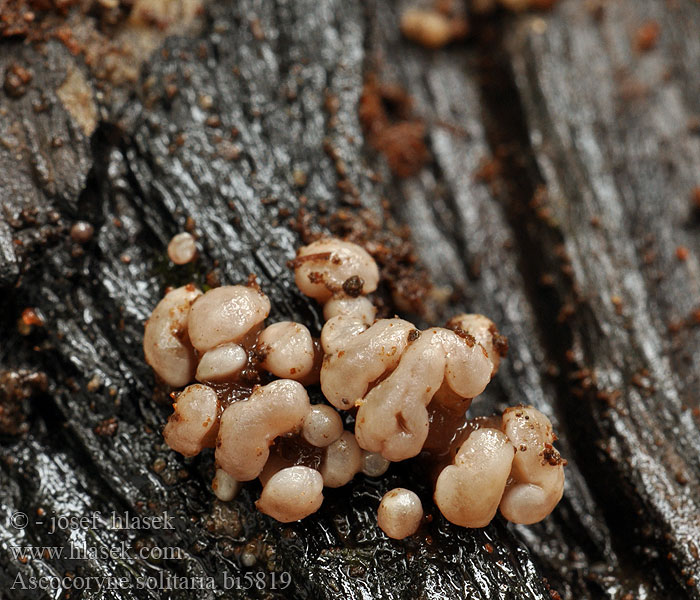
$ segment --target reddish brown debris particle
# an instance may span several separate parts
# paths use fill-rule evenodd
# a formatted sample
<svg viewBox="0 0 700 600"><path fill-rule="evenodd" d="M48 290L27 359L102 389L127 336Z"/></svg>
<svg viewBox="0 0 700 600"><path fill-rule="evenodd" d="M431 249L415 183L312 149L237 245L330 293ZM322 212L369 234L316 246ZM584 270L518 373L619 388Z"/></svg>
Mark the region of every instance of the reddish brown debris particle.
<svg viewBox="0 0 700 600"><path fill-rule="evenodd" d="M490 554L492 554L494 550L492 544L488 543L486 543L484 547L485 551Z"/></svg>
<svg viewBox="0 0 700 600"><path fill-rule="evenodd" d="M418 329L414 329L408 332L407 340L410 344L416 340L420 337L421 333Z"/></svg>
<svg viewBox="0 0 700 600"><path fill-rule="evenodd" d="M509 349L509 345L508 338L498 332L494 325L490 330L492 337L492 344L494 349L498 355L502 358L506 357Z"/></svg>
<svg viewBox="0 0 700 600"><path fill-rule="evenodd" d="M337 95L333 94L326 90L326 94L324 100L324 107L328 114L332 116L336 114L340 107L340 101Z"/></svg>
<svg viewBox="0 0 700 600"><path fill-rule="evenodd" d="M541 275L539 281L540 285L547 287L552 287L555 285L555 281L553 276L548 273L546 273Z"/></svg>
<svg viewBox="0 0 700 600"><path fill-rule="evenodd" d="M76 41L70 28L66 26L59 26L52 35L60 41L68 50L72 55L76 56L82 52L84 48L81 44Z"/></svg>
<svg viewBox="0 0 700 600"><path fill-rule="evenodd" d="M623 313L623 301L621 297L617 295L615 295L611 297L611 301L615 309L616 314L618 315L622 315Z"/></svg>
<svg viewBox="0 0 700 600"><path fill-rule="evenodd" d="M296 188L302 188L306 186L308 178L308 174L304 170L300 169L294 169L292 175L293 181Z"/></svg>
<svg viewBox="0 0 700 600"><path fill-rule="evenodd" d="M685 261L687 260L689 255L689 251L687 247L681 245L676 248L675 252L677 259L681 261Z"/></svg>
<svg viewBox="0 0 700 600"><path fill-rule="evenodd" d="M699 211L700 209L700 186L696 186L691 193L691 198L694 205Z"/></svg>
<svg viewBox="0 0 700 600"><path fill-rule="evenodd" d="M90 224L84 221L78 221L71 226L70 235L74 242L82 244L89 242L92 238L94 233L94 227Z"/></svg>
<svg viewBox="0 0 700 600"><path fill-rule="evenodd" d="M566 459L563 459L558 451L550 443L546 443L545 448L542 452L542 456L544 461L552 466L564 465L565 467L567 463Z"/></svg>
<svg viewBox="0 0 700 600"><path fill-rule="evenodd" d="M646 22L638 28L635 34L635 44L637 51L644 52L651 50L656 46L660 32L660 27L657 21L651 20Z"/></svg>
<svg viewBox="0 0 700 600"><path fill-rule="evenodd" d="M253 273L249 273L245 284L246 286L254 289L260 293L261 294L262 294L262 290L257 280L257 276Z"/></svg>
<svg viewBox="0 0 700 600"><path fill-rule="evenodd" d="M370 74L365 81L359 107L359 117L369 143L373 148L384 155L392 171L400 177L407 177L416 174L429 159L429 154L425 141L425 126L422 121L412 116L411 100L404 90L396 86L379 83L375 75Z"/></svg>
<svg viewBox="0 0 700 600"><path fill-rule="evenodd" d="M22 313L21 318L23 323L29 326L38 326L40 327L44 325L44 320L37 311L33 308L25 308Z"/></svg>
<svg viewBox="0 0 700 600"><path fill-rule="evenodd" d="M26 432L29 428L23 406L25 401L40 393L46 392L48 385L47 376L41 372L33 372L25 370L9 371L0 372L0 433L8 435L16 435Z"/></svg>
<svg viewBox="0 0 700 600"><path fill-rule="evenodd" d="M29 70L17 64L12 64L6 68L4 79L4 89L8 96L15 98L18 98L22 96L26 93L28 84L31 82L33 76Z"/></svg>
<svg viewBox="0 0 700 600"><path fill-rule="evenodd" d="M478 168L474 173L474 179L479 182L489 183L495 180L501 171L501 165L498 159L491 157L485 157L480 160Z"/></svg>
<svg viewBox="0 0 700 600"><path fill-rule="evenodd" d="M681 331L684 325L684 321L679 321L675 320L677 321L670 321L667 326L669 333L674 334L675 334Z"/></svg>
<svg viewBox="0 0 700 600"><path fill-rule="evenodd" d="M552 588L551 587L547 579L543 577L543 581L549 593L551 600L562 600L562 598L558 592Z"/></svg>
<svg viewBox="0 0 700 600"><path fill-rule="evenodd" d="M689 133L694 134L700 134L700 116L694 115L687 120L686 127Z"/></svg>
<svg viewBox="0 0 700 600"><path fill-rule="evenodd" d="M631 383L636 387L642 390L647 391L653 391L654 389L649 380L649 375L648 370L644 369L639 372L634 373L631 379Z"/></svg>
<svg viewBox="0 0 700 600"><path fill-rule="evenodd" d="M449 321L446 326L449 329L453 331L456 335L465 340L466 344L470 347L474 347L476 343L476 338L463 329L458 325L451 324Z"/></svg>
<svg viewBox="0 0 700 600"><path fill-rule="evenodd" d="M646 251L643 255L642 259L644 264L646 265L650 265L655 261L657 254L653 249L651 249Z"/></svg>
<svg viewBox="0 0 700 600"><path fill-rule="evenodd" d="M256 17L249 20L251 32L253 36L256 40L261 41L265 39L265 34L262 27L260 20Z"/></svg>
<svg viewBox="0 0 700 600"><path fill-rule="evenodd" d="M227 161L235 161L239 159L243 150L237 145L227 140L223 140L218 146L218 155L222 158Z"/></svg>
<svg viewBox="0 0 700 600"><path fill-rule="evenodd" d="M692 322L692 324L696 325L700 325L700 308L696 308L698 309L693 310L690 315L689 318Z"/></svg>
<svg viewBox="0 0 700 600"><path fill-rule="evenodd" d="M342 288L345 293L349 296L355 298L361 295L364 284L364 280L356 275L349 278L342 284Z"/></svg>
<svg viewBox="0 0 700 600"><path fill-rule="evenodd" d="M87 384L86 387L87 391L93 393L97 391L102 385L102 381L99 375L94 375Z"/></svg>
<svg viewBox="0 0 700 600"><path fill-rule="evenodd" d="M425 125L419 121L408 121L387 126L379 137L375 139L376 149L384 154L392 171L400 177L408 177L418 172L428 159L428 151L424 141L425 133Z"/></svg>
<svg viewBox="0 0 700 600"><path fill-rule="evenodd" d="M568 302L562 306L557 316L557 320L559 323L563 323L570 319L574 315L576 311L575 307L572 303Z"/></svg>
<svg viewBox="0 0 700 600"><path fill-rule="evenodd" d="M103 436L110 437L114 436L118 428L118 423L116 417L113 417L102 420L94 429L94 432L98 435Z"/></svg>
<svg viewBox="0 0 700 600"><path fill-rule="evenodd" d="M601 390L597 392L596 397L607 405L611 408L615 406L616 402L622 395L621 390L614 390L610 391L606 390Z"/></svg>

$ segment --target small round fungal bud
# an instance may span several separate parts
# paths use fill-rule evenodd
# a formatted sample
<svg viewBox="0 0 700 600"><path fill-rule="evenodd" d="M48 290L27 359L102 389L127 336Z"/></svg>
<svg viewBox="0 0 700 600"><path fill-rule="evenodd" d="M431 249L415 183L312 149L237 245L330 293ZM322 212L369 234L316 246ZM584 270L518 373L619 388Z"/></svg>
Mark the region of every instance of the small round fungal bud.
<svg viewBox="0 0 700 600"><path fill-rule="evenodd" d="M370 477L378 477L384 474L388 469L391 463L379 453L363 451L362 473Z"/></svg>
<svg viewBox="0 0 700 600"><path fill-rule="evenodd" d="M394 539L403 539L414 534L417 530L423 517L423 509L419 497L412 491L402 488L395 488L386 493L379 504L377 519L378 525L387 536Z"/></svg>
<svg viewBox="0 0 700 600"><path fill-rule="evenodd" d="M270 516L278 521L286 523L300 520L317 511L321 506L323 499L323 479L320 473L314 469L303 466L293 466L280 470L268 480L256 505L259 511Z"/></svg>
<svg viewBox="0 0 700 600"><path fill-rule="evenodd" d="M189 321L189 336L193 346L200 352L205 352L221 344L231 342L240 342L252 329L261 324L270 312L270 302L266 295L253 287L238 285L221 287L209 290L192 305Z"/></svg>
<svg viewBox="0 0 700 600"><path fill-rule="evenodd" d="M78 221L70 228L70 237L77 243L84 244L88 242L92 239L94 232L94 228L91 224L84 221Z"/></svg>
<svg viewBox="0 0 700 600"><path fill-rule="evenodd" d="M333 488L340 487L348 483L362 468L362 451L358 445L354 435L348 431L344 431L340 437L326 448L325 455L320 470L325 486Z"/></svg>
<svg viewBox="0 0 700 600"><path fill-rule="evenodd" d="M196 366L194 351L189 339L187 327L192 304L203 293L191 284L171 291L158 303L145 326L143 345L146 361L166 384L175 387L181 387L192 381Z"/></svg>
<svg viewBox="0 0 700 600"><path fill-rule="evenodd" d="M262 331L258 339L258 344L265 349L265 357L261 364L264 369L279 377L297 380L303 379L310 374L314 367L315 361L315 351L313 338L307 327L298 323L287 321L282 321L269 326Z"/></svg>
<svg viewBox="0 0 700 600"><path fill-rule="evenodd" d="M243 370L247 363L248 359L247 352L239 344L233 343L228 343L216 347L206 352L201 358L197 367L196 378L199 381L206 381L217 382L229 380L235 377Z"/></svg>
<svg viewBox="0 0 700 600"><path fill-rule="evenodd" d="M178 265L182 265L190 262L196 257L196 245L194 237L189 233L183 232L174 236L168 244L167 252L169 257L172 262Z"/></svg>
<svg viewBox="0 0 700 600"><path fill-rule="evenodd" d="M222 469L217 469L215 476L212 482L212 488L216 496L220 501L227 502L232 500L237 495L242 485Z"/></svg>
<svg viewBox="0 0 700 600"><path fill-rule="evenodd" d="M199 384L195 384L188 387L178 395L174 408L174 412L170 417L163 431L165 441L169 447L185 456L193 456L197 454L205 447L213 447L216 439L218 428L218 416L219 406L217 394L212 388Z"/></svg>
<svg viewBox="0 0 700 600"><path fill-rule="evenodd" d="M299 249L294 264L296 284L302 293L323 303L330 299L335 294L343 292L343 285L350 279L357 284L352 286L353 293L365 295L376 290L379 278L379 271L373 258L362 248L356 244L336 239L322 239Z"/></svg>
<svg viewBox="0 0 700 600"><path fill-rule="evenodd" d="M521 524L532 524L540 521L550 514L563 495L565 477L564 466L566 462L552 445L555 439L549 419L534 407L511 407L503 412L503 429L516 449L509 482L500 504L500 511L507 520Z"/></svg>
<svg viewBox="0 0 700 600"><path fill-rule="evenodd" d="M480 314L460 314L450 319L446 327L462 334L467 334L473 336L478 343L482 345L493 365L493 376L497 372L501 358L506 356L508 349L508 343L506 338L500 334L494 322L485 316Z"/></svg>
<svg viewBox="0 0 700 600"><path fill-rule="evenodd" d="M304 387L296 381L281 379L255 389L248 400L236 402L229 405L221 415L216 452L216 463L238 481L248 481L256 478L262 471L269 457L269 447L278 436L299 430L310 407L308 396Z"/></svg>
<svg viewBox="0 0 700 600"><path fill-rule="evenodd" d="M456 455L454 464L444 468L438 477L434 494L435 503L445 518L456 525L473 528L484 527L493 519L503 495L513 460L514 449L507 436L497 429L485 428L473 431L462 445Z"/></svg>
<svg viewBox="0 0 700 600"><path fill-rule="evenodd" d="M438 49L450 42L453 38L453 27L449 18L437 11L412 8L407 10L401 15L400 26L402 34L408 39L430 49Z"/></svg>
<svg viewBox="0 0 700 600"><path fill-rule="evenodd" d="M302 435L307 442L316 447L325 447L338 440L343 433L343 423L339 414L333 407L323 404L319 404L311 407L310 411L306 415L303 422Z"/></svg>

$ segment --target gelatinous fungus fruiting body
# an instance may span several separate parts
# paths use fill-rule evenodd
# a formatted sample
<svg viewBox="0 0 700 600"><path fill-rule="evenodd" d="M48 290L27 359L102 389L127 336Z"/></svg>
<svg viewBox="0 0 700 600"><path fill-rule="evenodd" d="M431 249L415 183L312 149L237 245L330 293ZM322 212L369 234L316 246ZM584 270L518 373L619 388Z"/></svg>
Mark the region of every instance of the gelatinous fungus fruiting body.
<svg viewBox="0 0 700 600"><path fill-rule="evenodd" d="M321 507L324 487L343 487L359 473L380 478L393 462L414 458L425 449L442 461L434 492L435 505L450 522L467 527L485 527L499 510L507 520L524 524L539 522L553 510L563 493L565 462L553 446L555 438L549 418L532 407L520 406L507 409L501 416L468 420L466 411L496 373L508 346L492 321L480 314L459 314L444 326L421 330L401 318L376 319L377 310L367 296L377 289L380 273L371 255L355 244L329 237L300 248L291 264L299 291L323 304L325 323L317 340L304 324L285 321L264 326L271 309L269 300L256 283L220 286L203 293L192 284L169 291L154 310L144 329L144 357L164 384L183 390L173 394L175 408L162 433L168 446L186 456L194 456L206 448L214 448L217 470L211 487L222 502L234 498L242 482L259 479L264 487L256 506L262 512L284 523L302 519ZM378 526L390 537L399 539L414 534L423 519L423 508L416 493L399 487L386 493L378 508ZM319 384L327 403L311 405L306 387ZM345 430L342 411L354 413L354 430Z"/></svg>

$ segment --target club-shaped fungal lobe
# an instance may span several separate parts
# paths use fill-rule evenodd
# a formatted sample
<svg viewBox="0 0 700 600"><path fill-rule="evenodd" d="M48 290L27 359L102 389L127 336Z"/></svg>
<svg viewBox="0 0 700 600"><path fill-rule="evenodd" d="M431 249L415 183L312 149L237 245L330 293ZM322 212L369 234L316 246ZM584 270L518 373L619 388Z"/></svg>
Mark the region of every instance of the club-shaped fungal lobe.
<svg viewBox="0 0 700 600"><path fill-rule="evenodd" d="M202 295L201 291L191 284L169 291L155 308L145 326L143 345L146 361L166 384L175 387L182 387L192 381L196 367L196 358L188 333L188 323L192 305Z"/></svg>
<svg viewBox="0 0 700 600"><path fill-rule="evenodd" d="M270 312L270 301L258 288L252 286L234 285L215 288L208 291L194 302L190 310L189 321L189 337L192 344L199 352L204 353L221 344L233 342L240 343L251 331L260 326Z"/></svg>
<svg viewBox="0 0 700 600"><path fill-rule="evenodd" d="M269 448L277 437L287 433L297 432L301 429L304 419L310 408L309 398L305 389L300 383L292 380L280 379L255 389L247 400L234 402L227 407L221 416L215 457L217 465L238 481L249 481L256 478L263 469L269 455Z"/></svg>
<svg viewBox="0 0 700 600"><path fill-rule="evenodd" d="M317 362L315 344L310 332L304 325L289 321L282 321L266 327L259 335L258 344L262 349L264 357L261 366L271 373L279 377L303 381L311 375Z"/></svg>
<svg viewBox="0 0 700 600"><path fill-rule="evenodd" d="M503 428L516 450L512 468L511 477L500 505L500 510L504 517L510 521L522 524L532 524L540 521L550 514L563 495L565 462L552 444L555 440L551 423L547 417L534 407L510 407L503 412Z"/></svg>
<svg viewBox="0 0 700 600"><path fill-rule="evenodd" d="M217 382L230 380L235 378L246 367L248 360L248 354L244 348L238 344L232 342L222 344L204 353L201 357L198 364L195 376L198 381L208 382Z"/></svg>
<svg viewBox="0 0 700 600"><path fill-rule="evenodd" d="M497 372L502 358L507 354L508 346L506 338L500 334L497 327L493 321L484 315L478 314L468 314L462 313L450 319L446 326L447 328L455 331L461 335L470 335L484 348L489 358L493 364L493 376Z"/></svg>
<svg viewBox="0 0 700 600"><path fill-rule="evenodd" d="M368 253L358 245L336 239L321 239L299 249L295 262L295 281L301 292L323 303L330 299L335 294L346 290L346 295L351 297L368 294L377 289L379 273L376 263Z"/></svg>
<svg viewBox="0 0 700 600"><path fill-rule="evenodd" d="M421 450L428 434L429 420L427 406L445 381L455 394L464 398L473 398L482 392L490 380L492 364L479 344L463 339L450 330L439 328L433 328L423 332L412 342L401 356L397 366L391 374L370 390L360 402L356 420L356 433L360 446L366 450L380 453L390 461L399 461L416 456Z"/></svg>
<svg viewBox="0 0 700 600"><path fill-rule="evenodd" d="M212 388L201 384L195 384L189 386L177 396L173 413L170 417L163 431L163 435L166 442L172 449L186 456L193 456L197 454L205 447L214 447L219 426L219 403L217 394Z"/></svg>
<svg viewBox="0 0 700 600"><path fill-rule="evenodd" d="M438 477L434 494L435 503L448 521L461 526L473 528L486 526L496 514L509 476L514 455L514 449L507 435L497 429L483 428L473 431L459 449L453 464L444 468Z"/></svg>
<svg viewBox="0 0 700 600"><path fill-rule="evenodd" d="M368 328L358 319L341 315L332 318L324 325L321 336L321 342L325 355L320 377L322 391L329 402L339 409L347 410L354 407L356 402L365 396L371 383L396 367L415 327L410 323L401 319L381 319Z"/></svg>

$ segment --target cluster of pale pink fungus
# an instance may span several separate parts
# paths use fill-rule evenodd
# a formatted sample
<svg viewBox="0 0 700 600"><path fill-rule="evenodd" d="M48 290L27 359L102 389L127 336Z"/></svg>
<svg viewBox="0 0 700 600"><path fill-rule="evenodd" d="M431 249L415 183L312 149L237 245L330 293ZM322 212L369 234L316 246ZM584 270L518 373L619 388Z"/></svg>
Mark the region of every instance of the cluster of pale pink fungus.
<svg viewBox="0 0 700 600"><path fill-rule="evenodd" d="M419 329L401 318L376 319L376 308L366 296L377 289L380 272L370 254L353 243L325 238L300 249L292 262L299 291L323 304L325 323L318 341L302 323L282 322L265 326L271 303L255 283L215 288L203 293L191 284L168 292L152 313L145 330L144 347L147 362L167 385L186 388L175 396L174 412L162 433L168 446L188 457L215 446L216 474L212 486L219 500L232 500L243 482L259 479L263 488L256 508L282 522L297 521L317 511L323 500L323 487L342 487L360 473L379 478L392 463L424 454L438 467L434 501L447 520L466 527L485 527L499 509L505 518L516 523L534 523L549 515L563 494L564 462L552 445L555 439L549 419L532 407L510 408L499 417L468 420L465 412L495 374L506 345L493 323L483 315L458 315L443 328ZM378 524L390 537L403 538L416 532L424 513L417 494L399 487L386 494L379 505ZM311 404L305 386L319 384L328 404ZM342 413L354 414L354 431L345 427Z"/></svg>

